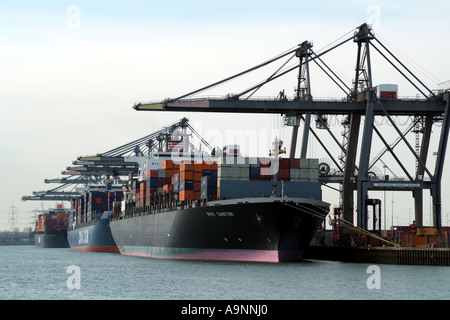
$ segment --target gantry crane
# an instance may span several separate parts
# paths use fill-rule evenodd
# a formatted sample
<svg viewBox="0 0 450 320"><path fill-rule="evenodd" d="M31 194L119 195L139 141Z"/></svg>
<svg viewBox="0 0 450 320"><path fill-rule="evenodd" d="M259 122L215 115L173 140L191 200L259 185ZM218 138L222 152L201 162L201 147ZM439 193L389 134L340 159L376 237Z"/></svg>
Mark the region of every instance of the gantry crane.
<svg viewBox="0 0 450 320"><path fill-rule="evenodd" d="M151 156L155 153L159 155L166 153L171 153L173 148L182 145L197 153L202 149L189 140L183 142L184 137L195 136L199 139L203 147L202 153L209 154L213 149L209 143L202 139L199 133L190 124L188 118L183 118L148 135L105 152L89 156L80 156L68 167L60 173L69 177L52 179L45 179L44 183L56 183L61 185L53 189L46 191L33 192L33 196L24 196L21 200L52 201L69 201L81 195L75 190L91 184L99 184L106 180L114 181L118 184L124 185L128 184L130 178L135 177L139 174L139 164L136 159ZM67 192L67 188L72 189ZM189 145L185 146L185 142Z"/></svg>
<svg viewBox="0 0 450 320"><path fill-rule="evenodd" d="M295 155L299 125L302 121L304 127L300 156L305 158L308 144L308 134L313 134L336 165L342 168L343 175L335 177L323 176L319 179L324 183L337 182L341 184L342 194L342 207L344 219L353 222L354 200L353 194L356 189L356 197L357 226L367 228L368 221L367 206L371 203L368 194L369 190L412 191L415 203L415 220L418 227L423 226L423 190L430 189L433 200L433 223L436 228L441 227L441 183L448 138L450 117L449 108L450 93L447 89L440 92L431 90L402 63L375 35L369 25L363 23L350 36L323 52L315 53L310 42L305 41L297 47L242 72L176 98L154 103L136 103L133 108L138 111L213 112L276 114L288 117L293 126L291 156ZM378 96L377 87L373 84L372 73L373 66L371 57L374 52L378 53L416 89L423 97L415 99L401 99L396 96ZM280 68L269 77L239 94L229 94L222 98L195 98L195 95L271 64L286 57L290 59L297 57L301 61L293 67ZM357 45L357 54L355 76L352 84L348 85L320 58L327 53L350 41ZM402 182L383 179L372 179L370 171L373 165L371 158L374 132L386 147L382 154L389 152L408 178ZM345 116L346 141L341 144L329 129L329 133L344 155L339 158L345 162L337 160L322 141L310 124L312 115L315 115L322 128L326 128L326 115L340 115ZM345 93L343 99L314 99L311 90L311 78L308 72L312 61ZM296 96L289 100L282 90L275 99L260 99L252 97L255 92L265 85L295 70L299 71ZM408 171L383 133L382 128L375 125L375 117L384 117L399 135L395 143L404 143L417 164L415 172ZM423 123L422 140L414 147L405 139L406 132L402 132L394 120L394 116L412 116L415 120L408 133L420 122ZM433 125L438 121L441 125L434 173L429 168L428 154Z"/></svg>

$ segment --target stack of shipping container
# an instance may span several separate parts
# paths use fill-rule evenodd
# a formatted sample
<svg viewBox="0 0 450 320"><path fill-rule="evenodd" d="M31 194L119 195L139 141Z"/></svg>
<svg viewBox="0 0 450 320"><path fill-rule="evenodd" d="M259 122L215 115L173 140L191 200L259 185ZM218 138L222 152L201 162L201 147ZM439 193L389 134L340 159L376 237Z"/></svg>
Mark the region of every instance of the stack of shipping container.
<svg viewBox="0 0 450 320"><path fill-rule="evenodd" d="M271 162L270 158L231 157L219 158L217 162L204 161L200 163L194 162L182 162L178 164L170 160L163 160L161 169L154 169L146 171L146 179L141 181L134 181L131 188L133 199L138 209L151 205L153 200L160 196L171 195L173 199L181 202L195 200L209 200L220 199L221 181L226 180L249 181L272 181L276 172L278 181L309 182L318 182L319 175L318 166L318 159L283 158L279 160L278 164Z"/></svg>
<svg viewBox="0 0 450 320"><path fill-rule="evenodd" d="M270 158L237 158L235 162L230 163L226 161L219 162L218 169L218 175L219 179L228 180L241 180L264 181L273 180L276 172L278 181L317 182L319 177L318 166L318 159L281 158L278 162L278 164L271 162Z"/></svg>
<svg viewBox="0 0 450 320"><path fill-rule="evenodd" d="M123 192L118 190L113 191L108 188L100 190L91 190L84 193L81 197L72 200L72 206L73 222L76 222L76 224L80 224L84 222L88 222L94 219L99 217L106 211L112 211L115 202L120 202L123 196Z"/></svg>

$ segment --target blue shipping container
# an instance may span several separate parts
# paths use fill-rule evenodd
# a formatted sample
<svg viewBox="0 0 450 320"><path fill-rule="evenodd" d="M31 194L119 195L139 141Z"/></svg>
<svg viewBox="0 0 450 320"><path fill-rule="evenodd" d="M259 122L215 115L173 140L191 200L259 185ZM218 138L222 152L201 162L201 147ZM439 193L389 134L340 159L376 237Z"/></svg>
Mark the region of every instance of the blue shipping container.
<svg viewBox="0 0 450 320"><path fill-rule="evenodd" d="M148 178L147 181L147 187L158 187L158 178Z"/></svg>
<svg viewBox="0 0 450 320"><path fill-rule="evenodd" d="M258 167L250 167L250 177L253 178L259 178L260 176L260 168Z"/></svg>
<svg viewBox="0 0 450 320"><path fill-rule="evenodd" d="M193 190L193 186L194 182L191 180L186 180L184 181L180 181L179 190L183 191L184 190Z"/></svg>

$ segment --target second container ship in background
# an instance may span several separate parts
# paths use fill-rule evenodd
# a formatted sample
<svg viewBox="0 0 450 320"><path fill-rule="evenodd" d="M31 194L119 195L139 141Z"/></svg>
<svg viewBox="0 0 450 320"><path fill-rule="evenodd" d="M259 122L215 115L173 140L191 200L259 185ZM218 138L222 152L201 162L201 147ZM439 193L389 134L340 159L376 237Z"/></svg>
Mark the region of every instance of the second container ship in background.
<svg viewBox="0 0 450 320"><path fill-rule="evenodd" d="M80 197L72 200L72 217L69 224L68 239L71 249L81 251L110 252L119 252L111 233L110 224L110 218L113 208L113 204L121 201L123 192L122 186L114 186L108 182L103 185L94 185L85 187Z"/></svg>

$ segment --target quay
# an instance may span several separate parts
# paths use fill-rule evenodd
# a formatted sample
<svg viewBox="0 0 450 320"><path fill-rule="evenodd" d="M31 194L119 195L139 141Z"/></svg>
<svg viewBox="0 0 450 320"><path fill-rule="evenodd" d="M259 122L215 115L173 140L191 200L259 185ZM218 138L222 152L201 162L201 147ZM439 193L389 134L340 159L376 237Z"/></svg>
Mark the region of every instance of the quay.
<svg viewBox="0 0 450 320"><path fill-rule="evenodd" d="M410 247L354 247L332 246L310 246L304 258L307 260L324 260L348 262L363 263L395 264L400 265L415 265L438 266L450 266L450 248L432 248Z"/></svg>

